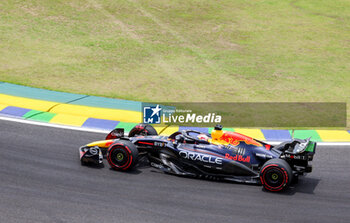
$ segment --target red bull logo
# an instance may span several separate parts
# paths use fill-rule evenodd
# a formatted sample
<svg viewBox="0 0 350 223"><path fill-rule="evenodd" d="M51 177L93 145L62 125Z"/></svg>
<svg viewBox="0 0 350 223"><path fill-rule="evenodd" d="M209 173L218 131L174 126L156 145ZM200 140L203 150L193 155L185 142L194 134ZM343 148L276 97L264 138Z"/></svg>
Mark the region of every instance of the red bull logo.
<svg viewBox="0 0 350 223"><path fill-rule="evenodd" d="M259 147L263 145L262 144L247 136L237 133L230 132L226 132L221 136L220 140L222 140L234 146L238 146L239 145L241 141L243 141L248 145L254 145Z"/></svg>
<svg viewBox="0 0 350 223"><path fill-rule="evenodd" d="M226 159L237 161L241 162L245 162L249 163L250 161L250 156L243 157L242 155L238 155L232 156L230 154L226 153L225 156Z"/></svg>

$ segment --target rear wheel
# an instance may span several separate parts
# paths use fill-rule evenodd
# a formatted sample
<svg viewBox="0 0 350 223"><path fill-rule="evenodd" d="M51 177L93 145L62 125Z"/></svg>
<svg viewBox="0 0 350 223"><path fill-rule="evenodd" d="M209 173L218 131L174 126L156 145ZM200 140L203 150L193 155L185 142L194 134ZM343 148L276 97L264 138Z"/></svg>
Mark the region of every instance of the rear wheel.
<svg viewBox="0 0 350 223"><path fill-rule="evenodd" d="M129 133L129 137L133 137L137 135L144 135L142 136L151 135L158 135L157 131L155 130L153 126L146 124L137 124Z"/></svg>
<svg viewBox="0 0 350 223"><path fill-rule="evenodd" d="M107 152L107 160L109 164L113 169L118 170L127 170L131 169L137 164L138 160L138 151L135 145L128 141L120 140L116 140L115 143L110 146Z"/></svg>
<svg viewBox="0 0 350 223"><path fill-rule="evenodd" d="M279 159L272 159L268 161L262 166L260 173L260 178L261 182L265 189L271 191L275 192L283 190L289 186L292 180L293 175L292 174L292 170L290 166L285 160Z"/></svg>

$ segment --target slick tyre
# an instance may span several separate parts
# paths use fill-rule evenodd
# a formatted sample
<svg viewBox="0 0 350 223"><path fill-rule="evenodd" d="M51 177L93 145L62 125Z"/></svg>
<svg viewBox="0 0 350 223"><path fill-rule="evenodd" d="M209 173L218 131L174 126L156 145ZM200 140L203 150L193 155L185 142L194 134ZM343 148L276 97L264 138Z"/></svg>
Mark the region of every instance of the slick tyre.
<svg viewBox="0 0 350 223"><path fill-rule="evenodd" d="M146 124L138 124L130 131L128 136L131 137L133 137L139 135L145 136L148 135L158 135L157 131L155 130L153 126Z"/></svg>
<svg viewBox="0 0 350 223"><path fill-rule="evenodd" d="M135 145L128 141L118 140L115 143L110 146L107 152L107 160L109 164L113 169L123 171L129 170L131 169L137 164L138 160L138 151Z"/></svg>
<svg viewBox="0 0 350 223"><path fill-rule="evenodd" d="M292 180L293 175L292 174L292 170L290 166L285 160L279 159L272 159L268 161L262 166L260 173L260 179L263 186L266 190L274 192L278 192L283 190L287 188L290 184Z"/></svg>

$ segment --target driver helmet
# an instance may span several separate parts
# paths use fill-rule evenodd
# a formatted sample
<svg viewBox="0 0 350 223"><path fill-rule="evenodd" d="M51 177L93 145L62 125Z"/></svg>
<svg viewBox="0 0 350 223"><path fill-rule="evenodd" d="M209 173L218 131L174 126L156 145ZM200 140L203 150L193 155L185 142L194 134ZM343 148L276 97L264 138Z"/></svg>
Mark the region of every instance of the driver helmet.
<svg viewBox="0 0 350 223"><path fill-rule="evenodd" d="M212 139L215 141L219 141L222 136L223 136L224 132L222 129L223 128L222 125L216 125L214 129L211 133Z"/></svg>
<svg viewBox="0 0 350 223"><path fill-rule="evenodd" d="M197 137L200 141L201 140L208 141L209 139L209 138L206 134L200 133L202 134L198 134Z"/></svg>

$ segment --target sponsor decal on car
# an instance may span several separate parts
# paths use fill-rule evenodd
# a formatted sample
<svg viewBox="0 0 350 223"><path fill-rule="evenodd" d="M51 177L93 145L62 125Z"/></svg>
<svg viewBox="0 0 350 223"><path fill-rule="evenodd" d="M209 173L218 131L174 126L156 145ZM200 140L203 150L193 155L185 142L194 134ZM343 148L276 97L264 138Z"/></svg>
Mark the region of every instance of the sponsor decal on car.
<svg viewBox="0 0 350 223"><path fill-rule="evenodd" d="M179 154L183 158L195 161L200 161L206 163L210 163L215 164L222 165L222 158L212 156L198 153L184 151L180 151Z"/></svg>
<svg viewBox="0 0 350 223"><path fill-rule="evenodd" d="M166 143L162 142L159 142L155 141L154 144L154 146L159 147L166 147Z"/></svg>
<svg viewBox="0 0 350 223"><path fill-rule="evenodd" d="M243 157L245 156L239 155L231 156L230 154L226 153L225 156L226 159L237 161L241 162L245 162L249 163L250 161L250 156Z"/></svg>
<svg viewBox="0 0 350 223"><path fill-rule="evenodd" d="M307 158L307 156L300 155L296 155L286 154L285 155L286 158L295 159L299 159L306 160Z"/></svg>

